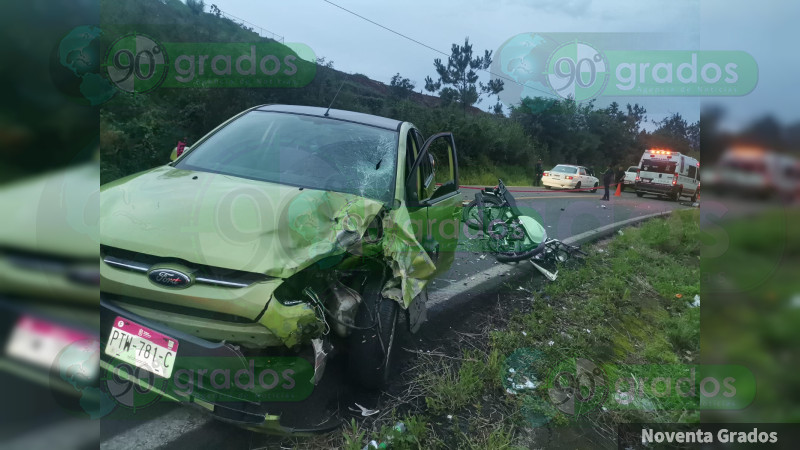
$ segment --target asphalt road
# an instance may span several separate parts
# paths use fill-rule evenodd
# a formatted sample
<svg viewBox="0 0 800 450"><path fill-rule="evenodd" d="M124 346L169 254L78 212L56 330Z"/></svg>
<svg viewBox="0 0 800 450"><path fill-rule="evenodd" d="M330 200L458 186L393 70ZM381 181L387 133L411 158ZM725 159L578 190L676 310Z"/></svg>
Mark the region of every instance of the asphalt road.
<svg viewBox="0 0 800 450"><path fill-rule="evenodd" d="M215 421L200 411L166 402L161 402L124 420L103 419L101 429L101 447L110 449L167 447L174 448L195 448L199 446L252 447L260 440L259 436L231 425ZM679 203L650 196L639 198L632 192L625 192L619 197L612 196L609 202L599 200L603 193L549 191L545 193L513 192L517 190L534 190L540 188L510 187L521 209L531 208L538 213L550 237L563 239L631 218L688 207ZM514 276L539 276L532 265L500 265L490 256L468 251L458 252L454 265L431 286L429 316L447 313L468 301L475 292L494 289L500 279L508 279ZM471 200L477 190L461 189L465 200Z"/></svg>

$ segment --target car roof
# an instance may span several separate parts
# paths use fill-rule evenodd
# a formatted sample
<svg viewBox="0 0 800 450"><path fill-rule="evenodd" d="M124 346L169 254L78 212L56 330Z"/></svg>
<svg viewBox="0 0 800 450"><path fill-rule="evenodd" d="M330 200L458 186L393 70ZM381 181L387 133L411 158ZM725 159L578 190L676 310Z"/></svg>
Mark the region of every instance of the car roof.
<svg viewBox="0 0 800 450"><path fill-rule="evenodd" d="M327 118L357 123L391 130L398 131L403 122L397 120L374 115L343 110L334 109L330 109ZM265 105L255 108L255 110L306 115L320 117L325 117L326 108L320 107L292 105L285 105L275 104L273 105Z"/></svg>

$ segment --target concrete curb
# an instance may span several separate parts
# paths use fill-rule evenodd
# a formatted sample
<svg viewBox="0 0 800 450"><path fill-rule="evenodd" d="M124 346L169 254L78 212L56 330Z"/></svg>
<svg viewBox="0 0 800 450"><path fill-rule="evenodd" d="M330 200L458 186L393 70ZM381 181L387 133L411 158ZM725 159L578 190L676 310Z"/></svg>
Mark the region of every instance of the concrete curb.
<svg viewBox="0 0 800 450"><path fill-rule="evenodd" d="M669 210L642 216L636 217L622 221L617 222L566 238L562 242L572 245L581 245L585 243L600 239L609 235L626 226L654 218L665 216L671 214L673 210Z"/></svg>

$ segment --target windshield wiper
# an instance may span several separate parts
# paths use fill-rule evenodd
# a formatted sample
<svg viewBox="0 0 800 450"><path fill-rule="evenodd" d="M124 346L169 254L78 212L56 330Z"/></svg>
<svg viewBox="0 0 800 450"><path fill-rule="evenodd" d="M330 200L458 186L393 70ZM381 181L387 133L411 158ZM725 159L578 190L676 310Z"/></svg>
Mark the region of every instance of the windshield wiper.
<svg viewBox="0 0 800 450"><path fill-rule="evenodd" d="M380 167L382 162L382 157L378 162L375 167L375 170L379 170Z"/></svg>

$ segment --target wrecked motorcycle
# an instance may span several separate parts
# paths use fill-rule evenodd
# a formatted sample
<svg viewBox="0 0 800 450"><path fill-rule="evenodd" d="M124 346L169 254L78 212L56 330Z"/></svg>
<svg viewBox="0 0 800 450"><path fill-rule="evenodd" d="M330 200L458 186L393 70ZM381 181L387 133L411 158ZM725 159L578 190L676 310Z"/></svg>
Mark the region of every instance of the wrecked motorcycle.
<svg viewBox="0 0 800 450"><path fill-rule="evenodd" d="M528 260L550 281L555 281L558 271L558 264L566 261L576 253L586 255L578 247L564 243L557 239L548 238L546 231L541 224L531 217L522 213L517 206L516 201L501 179L498 179L498 185L493 188L487 188L475 194L475 199L464 207L463 214L463 221L471 230L480 230L487 241L489 250L499 262L507 263Z"/></svg>

